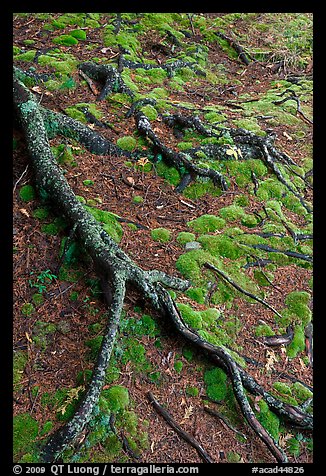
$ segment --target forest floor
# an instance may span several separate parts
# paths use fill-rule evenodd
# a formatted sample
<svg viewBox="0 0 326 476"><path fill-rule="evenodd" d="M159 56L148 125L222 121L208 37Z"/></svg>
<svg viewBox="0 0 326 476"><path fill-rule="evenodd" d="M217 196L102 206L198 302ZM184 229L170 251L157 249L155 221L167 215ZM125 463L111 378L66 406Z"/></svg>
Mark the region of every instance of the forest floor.
<svg viewBox="0 0 326 476"><path fill-rule="evenodd" d="M123 14L119 32L113 33L117 14L15 14L14 19L14 64L25 71L33 67L35 71L55 76L29 86L44 107L85 119L78 105L87 103L109 127L89 126L120 147L148 150L149 143L137 133L133 118L125 118L129 105L124 95L116 92L101 102L77 71L77 63L88 61L114 64L121 44L132 58L159 65L172 58L195 61L207 72L206 77L196 75L190 68L183 68L170 79L163 70L124 69L122 77L137 94L157 99L156 107L146 106L154 130L167 146L177 151L200 145L205 138L188 129L180 139L162 120L162 113L196 115L210 126L242 127L263 136L270 128L276 133L275 147L292 158L297 164L292 171L280 165L283 173L298 189L306 201L312 202L311 178L312 162L312 17L306 14L240 14L195 14L191 20L184 14ZM192 183L181 193L174 192L180 176L161 162L133 161L127 157L95 156L73 141L54 138L50 143L72 189L87 205L114 213L122 218L119 245L143 269L159 269L173 276L191 278L193 271L182 267L180 257L187 254L180 232L194 233L189 239L222 260L224 269L280 312L283 320L208 272L205 284L199 279L190 292L175 296L184 312L216 309L217 322L192 320L200 330L215 333L227 345L260 364L246 363L246 370L268 390L289 403L301 404L310 396L306 386L292 382L290 377L312 386L312 364L309 357L309 343L303 332L312 315L312 267L310 261L247 247L258 243L311 256L313 240L295 241L288 229L311 234L311 216L266 167L253 160L258 182L257 194L245 160L224 161L223 172L230 182L225 193L204 180ZM20 131L14 130L14 453L16 461L37 461L37 447L71 415L85 387L96 358L107 312L94 271L83 254L69 261L62 254L68 230L54 211L47 208L29 185L33 186L33 172ZM227 380L223 398L216 404L210 378L213 368L208 359L190 347L131 289L127 294L122 323L104 390L117 389L116 422L119 438L97 417L80 439L79 446L65 456L65 461L195 463L202 461L196 450L183 441L154 410L145 395L150 390L181 426L198 440L215 462L274 462L273 458L239 413ZM288 426L264 407L259 399L252 398L252 406L293 463L312 462L312 434ZM284 333L290 324L294 329L294 339L289 346L268 347L262 338L267 335ZM245 65L231 46L212 32L221 32L237 42L257 60ZM212 230L189 223L205 214L221 218L220 227ZM244 437L239 435L222 421L204 411L204 405L221 412ZM271 260L265 267L244 266L258 258ZM273 104L293 94L300 99L301 112L294 100ZM180 44L170 43L167 29L179 38ZM162 241L158 241L153 230L163 228ZM251 241L259 233L275 233L271 236ZM121 434L127 438L131 451L122 445ZM210 242L207 237L228 237L223 241ZM77 42L60 37L78 31L74 34Z"/></svg>

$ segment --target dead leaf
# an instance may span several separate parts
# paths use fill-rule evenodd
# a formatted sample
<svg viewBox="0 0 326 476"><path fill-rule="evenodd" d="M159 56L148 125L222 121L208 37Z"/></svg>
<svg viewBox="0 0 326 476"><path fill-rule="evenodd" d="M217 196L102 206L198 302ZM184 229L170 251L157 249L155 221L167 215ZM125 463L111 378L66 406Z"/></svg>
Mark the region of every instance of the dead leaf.
<svg viewBox="0 0 326 476"><path fill-rule="evenodd" d="M266 371L269 372L270 372L273 367L275 362L277 362L277 358L274 352L269 350L266 350L266 354L267 360L265 366Z"/></svg>
<svg viewBox="0 0 326 476"><path fill-rule="evenodd" d="M135 181L133 177L126 177L126 179L130 184L134 185L135 183Z"/></svg>
<svg viewBox="0 0 326 476"><path fill-rule="evenodd" d="M181 424L185 422L185 420L189 419L190 417L193 413L193 406L191 405L185 409L185 413L183 418L181 422Z"/></svg>
<svg viewBox="0 0 326 476"><path fill-rule="evenodd" d="M30 217L30 216L26 209L23 208L18 210L24 215L28 217Z"/></svg>
<svg viewBox="0 0 326 476"><path fill-rule="evenodd" d="M140 166L144 167L148 162L149 164L149 160L145 157L141 157L137 162L137 165Z"/></svg>
<svg viewBox="0 0 326 476"><path fill-rule="evenodd" d="M154 440L151 444L150 448L152 453L154 452L155 441L154 443Z"/></svg>
<svg viewBox="0 0 326 476"><path fill-rule="evenodd" d="M280 447L285 448L287 440L288 440L294 436L293 434L289 433L285 435L281 435L281 433L279 437L278 443Z"/></svg>

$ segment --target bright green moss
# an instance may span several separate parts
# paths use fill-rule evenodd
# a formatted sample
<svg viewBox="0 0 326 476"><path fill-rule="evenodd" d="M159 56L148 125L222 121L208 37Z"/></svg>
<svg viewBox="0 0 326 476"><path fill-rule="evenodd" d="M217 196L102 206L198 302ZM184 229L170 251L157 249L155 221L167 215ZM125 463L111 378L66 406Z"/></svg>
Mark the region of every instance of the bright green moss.
<svg viewBox="0 0 326 476"><path fill-rule="evenodd" d="M53 236L58 234L59 230L59 229L55 223L54 222L52 223L42 225L41 230L42 232L47 234L49 235L53 235Z"/></svg>
<svg viewBox="0 0 326 476"><path fill-rule="evenodd" d="M192 228L195 232L199 233L203 233L214 232L223 228L225 224L225 220L222 218L213 215L205 214L187 223L188 227Z"/></svg>
<svg viewBox="0 0 326 476"><path fill-rule="evenodd" d="M282 394L292 396L292 391L290 387L286 384L282 382L275 382L273 385L274 389L278 392Z"/></svg>
<svg viewBox="0 0 326 476"><path fill-rule="evenodd" d="M288 294L285 299L285 302L291 312L293 312L300 319L304 326L310 322L312 317L312 313L309 307L309 303L311 298L310 294L304 291L295 291Z"/></svg>
<svg viewBox="0 0 326 476"><path fill-rule="evenodd" d="M292 384L292 391L295 397L302 402L303 402L312 397L313 395L313 393L306 387L299 382L296 382Z"/></svg>
<svg viewBox="0 0 326 476"><path fill-rule="evenodd" d="M78 40L86 40L86 31L84 30L77 29L69 32L70 36L71 36L77 39Z"/></svg>
<svg viewBox="0 0 326 476"><path fill-rule="evenodd" d="M77 45L78 43L78 42L77 38L73 37L74 36L64 34L57 37L53 38L53 43L61 45L68 46Z"/></svg>
<svg viewBox="0 0 326 476"><path fill-rule="evenodd" d="M158 228L151 230L151 236L154 241L165 243L171 240L172 235L170 230L168 230L164 228Z"/></svg>
<svg viewBox="0 0 326 476"><path fill-rule="evenodd" d="M183 366L183 362L179 360L178 360L174 362L174 369L177 373L181 373Z"/></svg>
<svg viewBox="0 0 326 476"><path fill-rule="evenodd" d="M286 442L286 448L289 454L290 454L295 457L298 457L300 454L301 450L300 446L300 442L295 438L294 437L289 439Z"/></svg>
<svg viewBox="0 0 326 476"><path fill-rule="evenodd" d="M227 221L233 222L243 217L245 213L242 207L241 207L237 205L229 205L231 206L224 207L219 210L219 213L222 218Z"/></svg>
<svg viewBox="0 0 326 476"><path fill-rule="evenodd" d="M36 195L35 192L34 187L31 185L25 185L21 187L19 193L20 197L23 202L28 202L34 200Z"/></svg>
<svg viewBox="0 0 326 476"><path fill-rule="evenodd" d="M138 204L143 203L144 199L142 196L136 195L132 198L133 203Z"/></svg>
<svg viewBox="0 0 326 476"><path fill-rule="evenodd" d="M195 311L189 306L185 304L179 303L177 303L178 310L179 310L182 317L186 324L188 324L191 328L196 329L201 329L203 325L202 322L201 313L197 311Z"/></svg>
<svg viewBox="0 0 326 476"><path fill-rule="evenodd" d="M177 145L178 149L182 151L182 150L186 150L193 147L193 144L190 142L179 142Z"/></svg>
<svg viewBox="0 0 326 476"><path fill-rule="evenodd" d="M204 119L210 123L212 123L212 124L220 122L226 119L226 116L223 114L212 111L210 112L209 112L204 115Z"/></svg>
<svg viewBox="0 0 326 476"><path fill-rule="evenodd" d="M266 336L271 336L275 335L275 333L269 325L265 324L261 324L255 327L255 334L257 337Z"/></svg>
<svg viewBox="0 0 326 476"><path fill-rule="evenodd" d="M135 138L131 136L125 136L118 139L117 142L118 147L119 147L124 150L132 151L136 148L137 144L137 142Z"/></svg>
<svg viewBox="0 0 326 476"><path fill-rule="evenodd" d="M36 50L30 50L23 53L15 55L15 60L22 61L31 62L34 60L36 52Z"/></svg>
<svg viewBox="0 0 326 476"><path fill-rule="evenodd" d="M123 229L121 225L118 221L116 215L107 211L85 205L86 210L92 214L96 220L102 224L103 228L106 232L109 235L118 243L120 242L123 234Z"/></svg>
<svg viewBox="0 0 326 476"><path fill-rule="evenodd" d="M179 243L183 245L189 242L194 241L196 237L195 234L188 232L180 232L175 240Z"/></svg>
<svg viewBox="0 0 326 476"><path fill-rule="evenodd" d="M188 289L185 293L187 296L195 301L200 304L204 304L205 303L205 299L206 293L205 289L201 288L191 287L193 288Z"/></svg>
<svg viewBox="0 0 326 476"><path fill-rule="evenodd" d="M227 375L222 369L218 368L214 368L206 371L204 375L204 380L206 387L207 396L215 401L220 401L225 399L227 392Z"/></svg>
<svg viewBox="0 0 326 476"><path fill-rule="evenodd" d="M236 259L247 253L231 238L227 236L221 235L216 236L208 235L203 235L198 238L198 240L202 245L204 249L209 251L212 255L217 257L221 256L226 257L232 259Z"/></svg>
<svg viewBox="0 0 326 476"><path fill-rule="evenodd" d="M130 404L128 389L120 385L116 385L102 391L101 395L106 401L110 410L113 412L117 412L125 409Z"/></svg>
<svg viewBox="0 0 326 476"><path fill-rule="evenodd" d="M37 436L38 436L39 428L37 421L33 418L27 413L19 414L13 418L13 452L15 461L19 461L24 454L31 453L34 449Z"/></svg>
<svg viewBox="0 0 326 476"><path fill-rule="evenodd" d="M267 404L263 399L258 402L259 409L260 407L260 412L256 413L257 419L274 439L277 442L279 438L279 419L269 408Z"/></svg>
<svg viewBox="0 0 326 476"><path fill-rule="evenodd" d="M294 335L293 339L289 345L287 347L287 353L288 357L292 358L296 357L298 353L303 352L305 349L305 338L304 329L300 326L296 326L294 330Z"/></svg>
<svg viewBox="0 0 326 476"><path fill-rule="evenodd" d="M153 106L149 105L146 105L141 108L140 109L147 118L151 121L152 121L156 120L158 116L158 112L157 111Z"/></svg>
<svg viewBox="0 0 326 476"><path fill-rule="evenodd" d="M198 285L204 284L206 282L201 269L205 262L211 262L217 258L213 258L211 254L206 251L202 250L192 250L180 255L176 262L176 268L185 278L190 280L193 284Z"/></svg>
<svg viewBox="0 0 326 476"><path fill-rule="evenodd" d="M214 196L220 196L222 193L220 187L216 187L211 180L205 181L201 181L199 176L195 182L191 184L185 189L183 193L185 197L191 199L196 200L202 197L207 194Z"/></svg>

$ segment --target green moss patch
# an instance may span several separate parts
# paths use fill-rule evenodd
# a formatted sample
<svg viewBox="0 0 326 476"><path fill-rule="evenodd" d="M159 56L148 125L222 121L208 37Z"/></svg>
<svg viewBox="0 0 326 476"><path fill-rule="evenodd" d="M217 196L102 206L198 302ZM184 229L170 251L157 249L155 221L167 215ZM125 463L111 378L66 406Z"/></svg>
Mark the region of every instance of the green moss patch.
<svg viewBox="0 0 326 476"><path fill-rule="evenodd" d="M158 228L151 230L151 236L154 241L157 241L163 243L170 241L172 236L171 231L164 228Z"/></svg>
<svg viewBox="0 0 326 476"><path fill-rule="evenodd" d="M35 450L36 439L38 435L39 429L38 423L30 414L26 413L22 413L14 417L13 422L13 453L15 461L20 462L24 454L31 453Z"/></svg>
<svg viewBox="0 0 326 476"><path fill-rule="evenodd" d="M223 228L225 224L225 220L222 218L213 215L205 214L187 223L188 227L189 227L194 231L198 233L203 233L214 232Z"/></svg>
<svg viewBox="0 0 326 476"><path fill-rule="evenodd" d="M116 412L120 411L126 408L129 404L129 394L127 388L120 385L115 385L108 389L102 391L101 395L101 399L104 399L109 410Z"/></svg>
<svg viewBox="0 0 326 476"><path fill-rule="evenodd" d="M227 392L227 375L222 369L218 368L214 368L206 371L204 375L204 380L206 387L207 396L213 400L219 402L225 399Z"/></svg>
<svg viewBox="0 0 326 476"><path fill-rule="evenodd" d="M117 142L118 147L119 147L124 150L132 151L136 148L137 144L137 142L135 138L131 136L125 136L118 139Z"/></svg>
<svg viewBox="0 0 326 476"><path fill-rule="evenodd" d="M36 194L35 193L34 187L31 185L25 185L20 188L19 195L22 201L25 202L29 202L35 199Z"/></svg>
<svg viewBox="0 0 326 476"><path fill-rule="evenodd" d="M116 215L107 211L85 205L86 210L90 212L95 219L102 224L104 231L109 235L118 243L120 242L123 235L123 229L121 225L118 221Z"/></svg>

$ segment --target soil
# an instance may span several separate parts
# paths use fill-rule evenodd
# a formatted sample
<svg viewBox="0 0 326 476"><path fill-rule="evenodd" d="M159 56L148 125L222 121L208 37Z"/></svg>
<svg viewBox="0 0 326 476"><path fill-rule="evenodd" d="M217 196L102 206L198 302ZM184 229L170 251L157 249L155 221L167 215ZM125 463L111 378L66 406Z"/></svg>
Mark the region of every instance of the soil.
<svg viewBox="0 0 326 476"><path fill-rule="evenodd" d="M90 336L89 325L105 319L106 308L101 299L91 297L87 279L97 277L88 262L78 265L83 274L75 283L54 279L46 285L45 299L28 318L21 315L21 307L31 301L36 288L31 288L30 281L47 269L57 276L60 265L60 245L65 232L52 236L42 232L42 223L33 217L33 211L40 206L39 198L24 204L19 195L20 186L33 183L33 173L21 134L14 130L18 145L14 152L14 277L14 350L28 351L28 361L21 379L21 390L14 392L14 414L28 413L42 425L56 417L45 411L40 399L45 392L52 394L61 387L76 387L76 374L92 367L85 342ZM206 358L196 354L192 362L180 357L185 344L178 338L169 324L155 314L132 288L127 294L124 310L131 319L137 319L134 306L143 306L143 312L151 315L160 323L162 348L153 347L153 339L144 335L140 341L145 347L147 357L161 373L164 384L156 385L140 373L131 371L128 363L121 367L118 383L128 388L133 407L139 418L150 422L148 430L149 446L141 452L140 463L202 463L197 451L180 438L155 411L145 396L149 390L183 428L193 435L217 463L228 462L226 455L232 451L237 452L241 462L272 462L273 458L254 432L242 420L236 428L247 436L246 442L238 441L233 430L203 410L203 398L206 394L202 370L197 370L197 363L207 364ZM123 236L119 246L143 269L159 269L171 275L179 275L174 264L183 251L175 239L179 231L186 231L186 223L204 214L217 215L221 208L232 204L236 196L246 193L233 182L228 191L217 197L206 195L197 200L175 193L174 187L154 172L145 174L126 165L127 157L100 157L82 149L78 157L78 168L67 167L66 178L76 194L88 199L101 198L101 208L144 226L136 232L123 222ZM303 353L292 359L288 358L282 346L271 350L254 336L252 328L262 321L274 328L274 315L264 307L250 303L238 296L230 310L222 306L225 317L236 314L241 320L242 328L236 340L241 352L264 365L260 367L248 364L247 371L269 391L275 381L287 381L279 376L284 372L312 386L312 369L302 362ZM246 68L239 60L233 59L216 44L209 43L208 63L223 64L229 82L214 87L204 78L196 88L189 81L183 91L170 93L169 101L192 102L198 106L219 105L233 101L246 91L253 97L261 97L270 87L271 81L284 79L285 71L274 71L266 62L252 62ZM275 271L274 287L265 288L268 303L278 310L284 309L286 295L295 290L310 292L311 269L293 265L279 266ZM52 38L67 31L45 31L44 21L31 14L28 18L18 16L14 17L14 45L22 47L26 39L34 39L33 50L53 48ZM44 107L61 112L67 107L82 102L94 103L96 99L89 88L82 87L78 73L72 73L77 85L72 91L58 90L46 95L44 87L35 91ZM100 106L106 113L104 120L114 125L116 131L94 127L96 131L115 143L118 137L134 134L135 128L134 120L124 118L125 108L113 112L108 101ZM118 48L102 53L101 28L88 28L86 44L95 46L90 55L82 41L73 47L59 47L63 52L70 52L82 62L96 56L114 55ZM287 125L279 124L272 127L277 135L275 146L286 153L300 164L307 154L300 146L300 140L288 140L291 131ZM56 324L67 321L69 332L55 332L45 349L35 346L32 339L36 321ZM162 49L152 49L163 37L153 29L142 37L142 48L148 58L164 63L168 57ZM177 150L178 140L158 117L151 125L167 146ZM153 241L150 230L160 226L173 231L173 239L165 244ZM289 461L299 463L312 462L312 454L303 445L298 456L289 456ZM304 225L304 218L285 209L286 216L297 226ZM248 192L250 203L247 212L261 209L261 201ZM277 356L272 373L265 370L269 351ZM243 118L242 110L227 108L228 120ZM183 362L182 374L175 372L174 361L179 357ZM199 396L188 396L187 387L199 387ZM239 34L247 29L246 21L239 20L237 24ZM38 73L52 73L51 67L37 65ZM198 310L206 308L183 296L183 302L189 302ZM145 200L139 204L132 203L133 195L141 195ZM311 126L304 142L313 142ZM26 62L15 60L15 65L26 70ZM303 74L302 69L293 67L290 74ZM88 178L95 184L86 188L82 182ZM69 297L75 290L79 298L73 302ZM60 139L52 139L51 146L60 144ZM206 14L212 19L226 14ZM196 34L199 43L202 35L197 27ZM185 37L185 42L191 44L195 39ZM247 276L253 276L254 268L249 268ZM104 17L100 21L102 27L109 19ZM40 389L36 395L32 391L36 386ZM265 128L264 118L258 123ZM56 420L54 429L62 424ZM210 401L211 408L219 408ZM242 82L234 84L235 77ZM52 20L60 16L53 13ZM294 433L290 426L287 433Z"/></svg>

